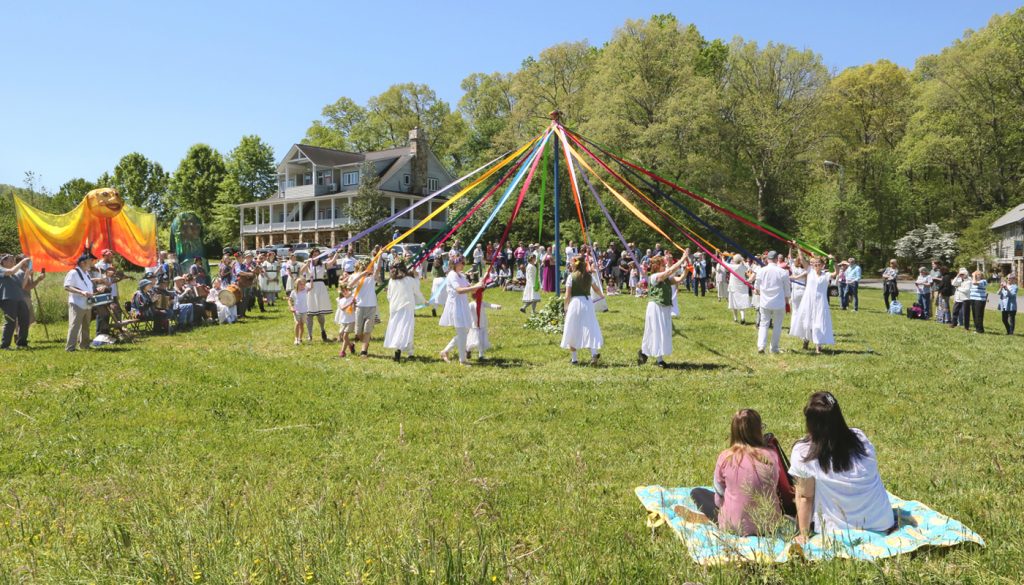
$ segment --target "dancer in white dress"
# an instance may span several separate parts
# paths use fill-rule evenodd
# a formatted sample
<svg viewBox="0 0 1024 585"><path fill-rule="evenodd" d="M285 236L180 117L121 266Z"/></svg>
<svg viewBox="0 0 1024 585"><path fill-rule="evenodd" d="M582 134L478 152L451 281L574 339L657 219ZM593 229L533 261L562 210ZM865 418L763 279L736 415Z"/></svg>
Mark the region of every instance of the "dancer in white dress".
<svg viewBox="0 0 1024 585"><path fill-rule="evenodd" d="M454 253L449 263L449 271L446 278L447 296L446 303L439 322L442 327L455 327L455 336L440 353L441 359L446 362L450 362L448 354L453 348L457 349L460 364L468 366L467 349L468 335L472 322L469 312L469 305L467 295L485 287L483 282L471 286L462 271L466 262L463 256Z"/></svg>
<svg viewBox="0 0 1024 585"><path fill-rule="evenodd" d="M728 294L728 307L733 313L733 320L745 325L745 311L751 307L749 288L737 275L745 275L748 270L749 266L745 263L740 255L736 253L733 257L729 267L732 272L729 275Z"/></svg>
<svg viewBox="0 0 1024 585"><path fill-rule="evenodd" d="M392 264L391 268L387 294L390 314L383 345L384 349L394 349L394 361L399 362L404 351L409 358L414 354L415 309L418 304L424 304L426 301L420 290L419 280L415 272L409 273L405 262L400 260Z"/></svg>
<svg viewBox="0 0 1024 585"><path fill-rule="evenodd" d="M336 262L337 252L333 253L325 259L318 258L319 250L315 248L311 251L309 259L302 267L301 274L305 279L310 288L308 297L307 334L312 338L314 317L319 324L321 331L321 337L324 342L331 341L325 330L326 316L333 313L333 306L326 283L327 277L327 269L334 266Z"/></svg>
<svg viewBox="0 0 1024 585"><path fill-rule="evenodd" d="M538 277L537 258L534 254L529 254L525 272L525 283L522 297L523 305L519 311L525 314L527 307L530 307L533 314L537 313L537 305L541 299L540 294L540 286Z"/></svg>
<svg viewBox="0 0 1024 585"><path fill-rule="evenodd" d="M269 305L274 307L278 293L282 290L281 281L281 266L274 252L270 252L261 266L262 270L258 278L260 291L264 294Z"/></svg>
<svg viewBox="0 0 1024 585"><path fill-rule="evenodd" d="M485 359L485 351L491 347L489 340L488 321L487 310L501 310L501 305L494 304L483 301L478 310L478 302L474 300L469 302L469 310L472 324L467 339L467 350L470 351L476 350L479 361Z"/></svg>
<svg viewBox="0 0 1024 585"><path fill-rule="evenodd" d="M687 254L673 265L665 267L665 257L655 257L651 259L650 271L648 275L648 300L641 348L638 352L638 364L645 364L649 357L656 357L656 365L663 368L667 365L663 358L672 354L672 321L671 288L673 284L677 285L683 279L678 270L690 259Z"/></svg>
<svg viewBox="0 0 1024 585"><path fill-rule="evenodd" d="M351 341L351 336L354 332L355 320L354 309L353 305L355 300L353 295L347 284L341 282L338 287L337 307L334 317L334 321L339 327L339 339L341 343L341 348L339 353L339 357L346 357L350 351L354 355L356 352L355 344Z"/></svg>
<svg viewBox="0 0 1024 585"><path fill-rule="evenodd" d="M577 350L587 348L591 355L591 365L596 364L600 357L600 350L603 345L603 339L590 294L591 290L600 294L600 290L593 282L592 269L584 256L579 255L574 258L573 269L568 278L564 299L565 317L561 348L571 350L571 364L578 364Z"/></svg>
<svg viewBox="0 0 1024 585"><path fill-rule="evenodd" d="M828 298L828 289L830 280L836 275L825 270L823 258L812 257L810 261L810 269L800 279L806 281L806 288L802 300L794 312L791 320L790 335L803 339L803 348L807 350L810 343L815 343L815 353L821 354L821 346L834 344L834 338Z"/></svg>

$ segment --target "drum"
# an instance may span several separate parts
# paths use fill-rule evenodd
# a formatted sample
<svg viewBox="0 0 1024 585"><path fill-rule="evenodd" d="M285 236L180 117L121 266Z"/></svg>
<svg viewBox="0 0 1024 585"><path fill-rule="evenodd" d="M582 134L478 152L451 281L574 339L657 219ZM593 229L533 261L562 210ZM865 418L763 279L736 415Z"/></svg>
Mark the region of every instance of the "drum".
<svg viewBox="0 0 1024 585"><path fill-rule="evenodd" d="M226 288L219 291L218 296L218 301L223 305L227 307L231 307L235 305L237 301L236 302L235 294L229 289Z"/></svg>
<svg viewBox="0 0 1024 585"><path fill-rule="evenodd" d="M240 272L238 275L238 284L243 288L248 288L254 286L255 276L253 272Z"/></svg>
<svg viewBox="0 0 1024 585"><path fill-rule="evenodd" d="M236 303L241 303L243 298L243 294L241 288L237 285L233 284L226 287L225 286L226 290L230 291L234 294Z"/></svg>
<svg viewBox="0 0 1024 585"><path fill-rule="evenodd" d="M108 293L104 293L102 294L96 294L89 298L89 303L92 307L96 307L108 305L113 303L113 298L112 294Z"/></svg>
<svg viewBox="0 0 1024 585"><path fill-rule="evenodd" d="M210 292L210 287L203 285L196 285L196 291L197 295L202 299L206 299Z"/></svg>

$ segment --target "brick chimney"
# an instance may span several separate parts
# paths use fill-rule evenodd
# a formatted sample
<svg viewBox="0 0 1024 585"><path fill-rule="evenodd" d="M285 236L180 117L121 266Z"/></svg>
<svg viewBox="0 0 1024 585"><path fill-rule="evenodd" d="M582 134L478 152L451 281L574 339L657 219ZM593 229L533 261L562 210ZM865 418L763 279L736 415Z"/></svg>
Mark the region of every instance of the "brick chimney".
<svg viewBox="0 0 1024 585"><path fill-rule="evenodd" d="M419 195L426 194L428 173L429 146L428 148L425 132L416 127L409 131L409 149L412 156L411 167L412 165L411 180L411 193Z"/></svg>

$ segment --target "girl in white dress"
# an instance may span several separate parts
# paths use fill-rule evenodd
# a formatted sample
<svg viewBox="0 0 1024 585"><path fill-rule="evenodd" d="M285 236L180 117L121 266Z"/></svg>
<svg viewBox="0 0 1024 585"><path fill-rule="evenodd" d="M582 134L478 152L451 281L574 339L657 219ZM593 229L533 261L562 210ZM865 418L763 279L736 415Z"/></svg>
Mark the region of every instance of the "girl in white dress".
<svg viewBox="0 0 1024 585"><path fill-rule="evenodd" d="M448 354L453 348L457 349L460 364L468 366L467 351L468 333L472 323L467 295L485 287L483 282L471 286L462 271L466 260L460 255L453 255L449 265L450 269L446 278L447 296L446 303L439 322L442 327L455 327L455 336L440 353L441 359L446 362L450 362Z"/></svg>
<svg viewBox="0 0 1024 585"><path fill-rule="evenodd" d="M334 317L334 321L339 327L339 338L341 342L341 349L339 353L339 357L345 357L350 352L356 354L355 345L351 340L351 336L354 331L355 319L353 304L355 299L350 288L344 283L339 283L338 290L337 307Z"/></svg>
<svg viewBox="0 0 1024 585"><path fill-rule="evenodd" d="M522 298L523 304L519 311L525 314L527 307L530 307L533 314L537 313L537 305L540 300L540 286L538 278L537 257L531 253L528 258L528 263L525 270L525 283Z"/></svg>
<svg viewBox="0 0 1024 585"><path fill-rule="evenodd" d="M791 320L790 335L803 339L803 346L806 350L812 341L815 345L815 352L821 354L821 345L834 344L832 324L828 299L828 289L830 281L835 275L825 270L823 259L813 256L810 261L810 270L800 278L806 281L806 290L798 307L794 312Z"/></svg>
<svg viewBox="0 0 1024 585"><path fill-rule="evenodd" d="M281 291L281 267L274 253L270 252L266 259L261 265L262 270L258 278L260 289L265 296L269 305L274 307L278 293Z"/></svg>
<svg viewBox="0 0 1024 585"><path fill-rule="evenodd" d="M688 254L671 266L665 267L665 257L655 257L651 259L650 271L648 275L648 302L645 317L644 331L641 348L638 352L638 364L643 365L651 355L657 358L656 365L665 368L664 356L672 355L672 321L671 288L673 284L678 284L683 278L678 271L689 259Z"/></svg>
<svg viewBox="0 0 1024 585"><path fill-rule="evenodd" d="M593 282L593 275L585 256L574 257L573 269L568 278L564 299L565 317L561 348L571 350L571 364L578 364L577 349L588 349L591 355L591 365L596 364L600 357L600 350L603 344L603 339L590 294L591 290L600 295L600 290Z"/></svg>
<svg viewBox="0 0 1024 585"><path fill-rule="evenodd" d="M324 342L330 341L325 328L326 316L333 313L333 308L326 283L327 275L327 269L335 265L337 252L333 253L324 260L318 259L319 250L314 248L311 252L309 260L302 266L301 273L310 287L308 298L307 333L312 339L314 317L319 324L321 331L321 337Z"/></svg>
<svg viewBox="0 0 1024 585"><path fill-rule="evenodd" d="M420 290L419 280L415 274L408 272L405 261L396 261L391 268L387 294L390 314L383 345L384 349L395 349L394 358L395 362L400 362L402 351L410 358L414 353L415 307L426 302Z"/></svg>
<svg viewBox="0 0 1024 585"><path fill-rule="evenodd" d="M733 320L745 325L745 311L751 307L749 288L737 275L745 275L749 267L737 253L733 257L729 267L732 272L729 275L728 294L728 307L733 313Z"/></svg>
<svg viewBox="0 0 1024 585"><path fill-rule="evenodd" d="M470 351L476 350L480 361L485 358L485 351L491 347L489 339L487 310L501 310L501 305L494 304L483 301L478 312L478 301L474 300L469 303L469 309L472 325L469 332L467 340L467 350Z"/></svg>

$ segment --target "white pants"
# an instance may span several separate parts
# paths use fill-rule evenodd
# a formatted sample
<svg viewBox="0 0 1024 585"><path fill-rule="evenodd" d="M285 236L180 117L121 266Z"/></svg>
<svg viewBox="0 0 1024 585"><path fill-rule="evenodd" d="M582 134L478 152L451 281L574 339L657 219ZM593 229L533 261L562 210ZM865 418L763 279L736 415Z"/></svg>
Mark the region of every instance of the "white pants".
<svg viewBox="0 0 1024 585"><path fill-rule="evenodd" d="M457 348L459 360L461 362L467 362L467 341L469 328L465 327L455 327L455 335L446 346L443 351L445 353L449 352L452 348Z"/></svg>
<svg viewBox="0 0 1024 585"><path fill-rule="evenodd" d="M779 347L783 322L785 315L785 308L771 309L762 307L759 312L758 335L758 340L757 345L759 351L766 348L769 324L772 328L772 332L771 351L774 353L779 351Z"/></svg>
<svg viewBox="0 0 1024 585"><path fill-rule="evenodd" d="M90 341L90 325L92 314L91 308L80 308L71 303L68 303L68 317L69 325L68 334L66 342L66 350L71 351L76 350L76 343L82 349L88 349Z"/></svg>

